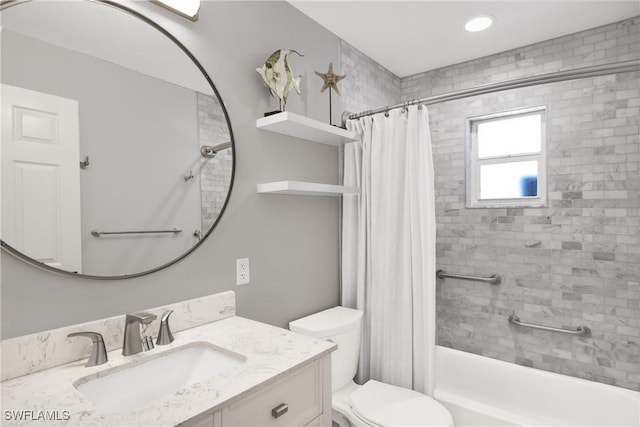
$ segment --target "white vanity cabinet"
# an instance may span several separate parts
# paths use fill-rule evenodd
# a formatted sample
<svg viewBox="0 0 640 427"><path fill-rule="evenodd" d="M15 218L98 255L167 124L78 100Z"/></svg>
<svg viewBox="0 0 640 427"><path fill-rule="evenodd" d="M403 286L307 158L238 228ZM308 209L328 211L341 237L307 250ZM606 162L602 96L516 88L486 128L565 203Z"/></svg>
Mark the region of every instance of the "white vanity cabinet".
<svg viewBox="0 0 640 427"><path fill-rule="evenodd" d="M34 408L38 409L65 408L69 413L69 419L54 423L58 427L76 427L80 425L99 427L127 426L184 427L331 427L331 353L337 348L336 344L240 317L232 316L176 332L173 343L125 358L118 347L109 353L109 362L95 367L85 367L85 359L71 361L65 364L3 381L0 388L3 409ZM161 360L164 367L153 382L148 382L150 396L166 383L159 381L168 367L188 364L184 360L173 358L172 354L185 354L185 349L207 346L235 356L236 364L196 382L160 396L154 396L144 404L114 412L104 412L87 396L81 399L84 393L73 384L84 384L99 378L107 377L113 373L126 374L135 383L138 367L150 366L157 370ZM36 427L36 422L26 424L20 420L3 420L2 427ZM34 349L23 342L39 344L47 340L33 339L22 339L13 346L17 349ZM43 354L45 346L29 353L12 352L14 358ZM60 333L59 342L64 343L67 333L88 328L73 326ZM110 395L115 401L132 398L120 391L126 384ZM216 365L218 361L211 359L203 366L195 367L191 375ZM2 341L3 369L5 365L6 343ZM217 304L207 310L219 310ZM148 397L143 389L141 396Z"/></svg>
<svg viewBox="0 0 640 427"><path fill-rule="evenodd" d="M213 414L194 422L189 422L181 425L191 427L309 427L331 426L331 364L330 354L312 361L283 374L281 378L268 385L248 392L238 399L223 407Z"/></svg>

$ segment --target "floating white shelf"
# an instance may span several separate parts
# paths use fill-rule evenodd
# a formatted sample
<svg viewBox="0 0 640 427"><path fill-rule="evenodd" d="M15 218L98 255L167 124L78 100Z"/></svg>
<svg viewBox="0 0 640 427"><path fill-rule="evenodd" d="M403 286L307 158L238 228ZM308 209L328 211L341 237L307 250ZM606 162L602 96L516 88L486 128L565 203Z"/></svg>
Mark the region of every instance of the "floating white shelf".
<svg viewBox="0 0 640 427"><path fill-rule="evenodd" d="M265 194L282 194L295 195L318 196L335 196L359 194L360 190L356 187L348 187L336 185L325 184L295 181L281 181L277 182L263 183L257 185L257 192Z"/></svg>
<svg viewBox="0 0 640 427"><path fill-rule="evenodd" d="M357 140L357 135L353 132L290 112L282 112L273 115L258 119L256 123L257 128L298 138L313 142L336 146Z"/></svg>

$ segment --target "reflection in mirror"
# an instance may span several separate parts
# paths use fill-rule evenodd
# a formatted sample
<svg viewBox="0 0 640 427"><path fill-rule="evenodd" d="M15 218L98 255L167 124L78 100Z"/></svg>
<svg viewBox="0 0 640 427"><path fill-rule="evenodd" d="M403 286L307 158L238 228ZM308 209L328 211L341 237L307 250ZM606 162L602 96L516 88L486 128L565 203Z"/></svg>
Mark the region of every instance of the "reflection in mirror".
<svg viewBox="0 0 640 427"><path fill-rule="evenodd" d="M187 52L163 33L139 17L105 4L87 1L29 2L6 8L1 12L2 144L2 243L41 264L68 272L103 278L129 277L153 271L185 256L207 236L224 209L232 183L234 161L232 137L226 112L211 84ZM202 155L202 146L212 148L213 155Z"/></svg>

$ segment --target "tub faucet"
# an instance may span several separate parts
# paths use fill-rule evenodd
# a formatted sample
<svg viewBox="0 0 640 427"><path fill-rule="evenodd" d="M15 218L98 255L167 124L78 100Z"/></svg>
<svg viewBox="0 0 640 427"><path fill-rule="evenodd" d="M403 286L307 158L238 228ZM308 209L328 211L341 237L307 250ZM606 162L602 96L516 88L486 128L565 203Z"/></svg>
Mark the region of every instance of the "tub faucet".
<svg viewBox="0 0 640 427"><path fill-rule="evenodd" d="M137 312L135 313L127 314L125 320L124 337L122 355L128 356L152 349L153 347L153 342L152 338L146 335L146 329L151 322L157 318L157 315L146 312Z"/></svg>

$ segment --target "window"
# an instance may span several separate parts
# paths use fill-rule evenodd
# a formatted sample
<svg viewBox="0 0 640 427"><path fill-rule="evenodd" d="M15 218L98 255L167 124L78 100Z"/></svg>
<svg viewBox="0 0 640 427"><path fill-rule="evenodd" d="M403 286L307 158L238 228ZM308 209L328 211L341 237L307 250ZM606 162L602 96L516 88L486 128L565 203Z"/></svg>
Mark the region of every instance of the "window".
<svg viewBox="0 0 640 427"><path fill-rule="evenodd" d="M499 113L468 119L467 207L508 207L512 206L537 207L546 205L545 127L545 107L537 107Z"/></svg>

